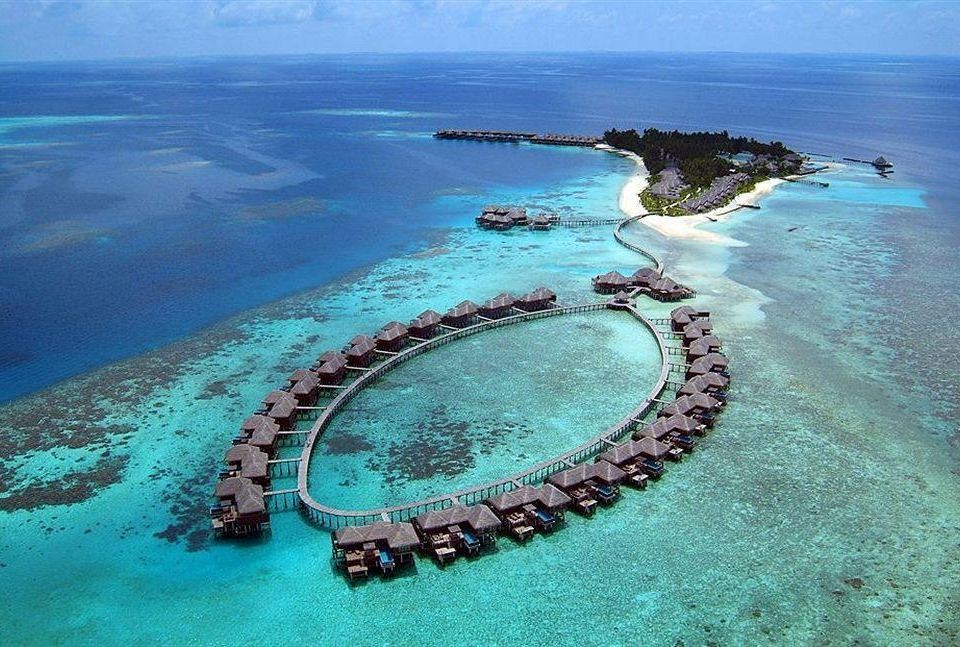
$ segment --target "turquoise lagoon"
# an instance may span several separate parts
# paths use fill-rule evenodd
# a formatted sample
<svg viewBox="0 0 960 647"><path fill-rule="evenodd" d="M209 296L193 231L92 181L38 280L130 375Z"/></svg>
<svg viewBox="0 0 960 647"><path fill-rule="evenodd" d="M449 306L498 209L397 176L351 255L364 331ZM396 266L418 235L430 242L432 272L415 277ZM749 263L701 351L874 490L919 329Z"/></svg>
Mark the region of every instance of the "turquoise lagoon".
<svg viewBox="0 0 960 647"><path fill-rule="evenodd" d="M212 542L204 513L221 455L239 423L286 374L362 331L461 301L550 285L567 304L594 299L589 278L608 269L634 270L643 260L614 242L608 227L497 234L475 230L471 220L482 203L517 202L562 213L609 217L617 215L617 193L634 167L618 157L597 152L460 146L458 154L496 162L496 181L482 182L484 168L469 168L423 206L422 238L362 259L363 265L287 297L243 309L226 320L6 404L1 411L14 433L2 435L0 577L8 594L0 614L0 636L9 644L216 644L276 640L369 644L793 644L955 644L958 639L960 480L956 462L959 381L951 320L959 312L957 252L960 229L948 212L957 192L920 163L921 150L939 165L944 152L930 144L882 148L899 166L886 181L863 167L843 166L824 175L830 188L782 185L755 210L743 210L709 227L741 243L725 247L663 237L639 223L625 233L664 258L669 273L699 290L696 305L711 310L734 372L733 398L718 427L693 454L645 492L627 492L617 505L587 520L571 515L565 528L521 547L504 538L493 554L440 569L426 559L394 580L349 585L331 568L329 536L293 512L274 514L271 533L259 541ZM404 365L354 401L320 446L310 487L329 504L388 504L482 481L580 442L631 409L655 380L656 351L642 328L625 316L605 312L522 324L457 342ZM417 141L418 160L441 169L420 129L401 125L432 109L420 101L385 109L358 101L331 107L338 121L357 111L388 122L361 125L364 132ZM411 441L441 445L430 461L414 460ZM839 149L851 143L823 135L807 142ZM508 169L557 165L541 178ZM643 312L661 317L670 307L642 301ZM568 111L610 110L570 101ZM459 396L463 409L436 406Z"/></svg>

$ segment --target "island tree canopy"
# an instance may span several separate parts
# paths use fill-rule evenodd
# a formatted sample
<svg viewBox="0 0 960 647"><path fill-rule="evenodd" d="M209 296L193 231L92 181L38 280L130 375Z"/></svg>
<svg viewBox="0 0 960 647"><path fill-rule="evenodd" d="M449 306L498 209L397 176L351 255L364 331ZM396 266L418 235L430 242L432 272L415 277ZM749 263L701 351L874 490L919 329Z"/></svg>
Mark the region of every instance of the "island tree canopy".
<svg viewBox="0 0 960 647"><path fill-rule="evenodd" d="M678 131L663 131L648 127L641 136L635 129L620 131L612 129L604 133L604 142L612 146L636 153L642 157L647 168L651 174L657 174L669 165L675 165L680 169L687 183L697 187L708 186L715 178L731 171L731 162L720 156L726 154L749 153L780 158L793 152L779 142L763 143L751 138L741 137L730 137L726 130L718 133L704 132L683 133Z"/></svg>

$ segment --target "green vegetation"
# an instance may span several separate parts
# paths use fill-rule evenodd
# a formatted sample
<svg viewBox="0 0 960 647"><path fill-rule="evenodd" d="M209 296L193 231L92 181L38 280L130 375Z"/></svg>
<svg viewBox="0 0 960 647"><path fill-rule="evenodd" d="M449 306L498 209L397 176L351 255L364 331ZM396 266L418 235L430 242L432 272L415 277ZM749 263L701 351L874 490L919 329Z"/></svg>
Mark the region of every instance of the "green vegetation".
<svg viewBox="0 0 960 647"><path fill-rule="evenodd" d="M751 153L755 155L764 155L777 159L793 153L780 142L765 143L743 137L730 137L726 130L718 133L704 132L684 133L677 131L663 131L649 127L641 135L635 130L620 131L613 129L604 133L604 142L612 146L636 153L642 157L647 168L652 175L656 175L671 163L676 164L682 173L686 182L695 187L707 187L715 178L731 172L732 162L720 155L734 155L738 153Z"/></svg>

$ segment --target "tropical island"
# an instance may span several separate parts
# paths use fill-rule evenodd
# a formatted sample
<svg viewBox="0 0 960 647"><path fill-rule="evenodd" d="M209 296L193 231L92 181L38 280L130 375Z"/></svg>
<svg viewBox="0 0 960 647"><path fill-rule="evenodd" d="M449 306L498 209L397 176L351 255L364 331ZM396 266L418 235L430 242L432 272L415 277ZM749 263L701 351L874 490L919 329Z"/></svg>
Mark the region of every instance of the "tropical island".
<svg viewBox="0 0 960 647"><path fill-rule="evenodd" d="M810 172L803 168L804 158L778 141L766 143L744 137L731 137L727 131L686 133L648 128L641 134L633 129L621 131L612 128L604 133L602 142L614 148L631 152L641 157L650 175L648 186L640 194L641 203L648 212L676 216L707 212L725 206L737 195L754 189L758 183L771 179Z"/></svg>

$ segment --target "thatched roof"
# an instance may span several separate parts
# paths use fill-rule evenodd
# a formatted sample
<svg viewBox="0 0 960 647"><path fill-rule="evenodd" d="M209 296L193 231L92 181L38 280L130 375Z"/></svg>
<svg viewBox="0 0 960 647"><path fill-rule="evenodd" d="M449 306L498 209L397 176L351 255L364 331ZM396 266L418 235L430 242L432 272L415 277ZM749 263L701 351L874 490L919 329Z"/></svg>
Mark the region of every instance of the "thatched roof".
<svg viewBox="0 0 960 647"><path fill-rule="evenodd" d="M275 421L268 417L263 415L258 414L250 416L241 424L241 432L248 434L252 433L261 426L266 425L276 426Z"/></svg>
<svg viewBox="0 0 960 647"><path fill-rule="evenodd" d="M629 283L629 279L618 271L612 271L605 274L594 277L594 282L598 284L618 286L625 286Z"/></svg>
<svg viewBox="0 0 960 647"><path fill-rule="evenodd" d="M447 311L446 316L458 318L465 316L471 316L476 314L479 310L479 307L476 303L466 300Z"/></svg>
<svg viewBox="0 0 960 647"><path fill-rule="evenodd" d="M691 365L689 372L694 375L702 375L710 372L714 372L718 369L723 370L729 365L728 359L724 356L718 353L711 353L707 355L696 359Z"/></svg>
<svg viewBox="0 0 960 647"><path fill-rule="evenodd" d="M670 450L670 446L651 437L643 437L633 443L637 451L638 455L655 460L659 460L668 454Z"/></svg>
<svg viewBox="0 0 960 647"><path fill-rule="evenodd" d="M274 404L282 400L287 397L290 397L290 395L287 391L277 390L272 391L264 398L263 403L267 408Z"/></svg>
<svg viewBox="0 0 960 647"><path fill-rule="evenodd" d="M539 287L530 293L519 298L518 300L525 303L547 301L555 301L557 295L551 290L545 287Z"/></svg>
<svg viewBox="0 0 960 647"><path fill-rule="evenodd" d="M275 419L285 419L296 413L297 401L290 393L284 392L285 398L280 399L269 408L268 416Z"/></svg>
<svg viewBox="0 0 960 647"><path fill-rule="evenodd" d="M346 365L346 359L342 353L338 351L334 351L330 350L323 353L317 360L317 365L321 366L328 363L332 362L337 365L344 366Z"/></svg>
<svg viewBox="0 0 960 647"><path fill-rule="evenodd" d="M570 497L565 493L548 483L541 486L539 498L540 502L548 509L563 509L571 503Z"/></svg>
<svg viewBox="0 0 960 647"><path fill-rule="evenodd" d="M427 327L436 325L441 322L441 315L435 311L428 309L420 314L420 315L410 323L412 327L426 328Z"/></svg>
<svg viewBox="0 0 960 647"><path fill-rule="evenodd" d="M308 377L312 377L316 378L317 376L315 372L311 370L302 368L296 370L289 376L288 381L291 384L295 384L301 380Z"/></svg>
<svg viewBox="0 0 960 647"><path fill-rule="evenodd" d="M562 471L555 473L548 477L547 482L560 488L570 489L590 480L594 480L604 483L619 483L627 474L611 463L601 460L600 462L589 464L580 464Z"/></svg>
<svg viewBox="0 0 960 647"><path fill-rule="evenodd" d="M699 314L693 307L684 305L674 309L671 313L671 319L677 323L689 323Z"/></svg>
<svg viewBox="0 0 960 647"><path fill-rule="evenodd" d="M501 521L488 507L482 504L471 506L465 506L459 505L444 509L428 512L418 516L413 521L423 532L431 532L445 528L451 525L468 525L479 533L491 532L499 528Z"/></svg>
<svg viewBox="0 0 960 647"><path fill-rule="evenodd" d="M262 487L253 483L248 477L231 477L218 482L215 489L215 497L222 499L231 499L239 514L244 515L262 513L266 511Z"/></svg>
<svg viewBox="0 0 960 647"><path fill-rule="evenodd" d="M512 307L518 300L511 294L504 292L489 300L484 304L483 309L490 310L495 310Z"/></svg>
<svg viewBox="0 0 960 647"><path fill-rule="evenodd" d="M235 469L239 468L240 476L252 479L263 479L269 475L268 454L249 444L242 444L231 447L225 455L225 462Z"/></svg>
<svg viewBox="0 0 960 647"><path fill-rule="evenodd" d="M339 547L344 548L358 546L368 542L381 543L386 543L389 548L394 550L414 548L420 544L420 540L412 524L404 522L396 523L378 522L364 526L349 526L338 529L334 534L334 540Z"/></svg>
<svg viewBox="0 0 960 647"><path fill-rule="evenodd" d="M659 414L662 417L670 417L676 415L686 416L692 411L699 409L710 410L717 408L720 402L702 393L697 393L692 395L686 395L679 397L676 401L665 407Z"/></svg>
<svg viewBox="0 0 960 647"><path fill-rule="evenodd" d="M540 490L527 485L515 490L502 493L499 495L489 498L485 502L490 508L496 512L505 513L521 507L530 503L534 503L540 499Z"/></svg>
<svg viewBox="0 0 960 647"><path fill-rule="evenodd" d="M698 375L690 379L677 393L681 395L686 395L704 392L711 388L716 389L725 389L729 384L729 379L717 373L710 372L702 375Z"/></svg>
<svg viewBox="0 0 960 647"><path fill-rule="evenodd" d="M300 395L309 395L315 391L320 380L314 375L309 375L292 386L290 392L293 396Z"/></svg>
<svg viewBox="0 0 960 647"><path fill-rule="evenodd" d="M388 324L377 333L376 339L380 341L384 341L388 342L403 338L408 336L408 329L404 325L395 321Z"/></svg>

